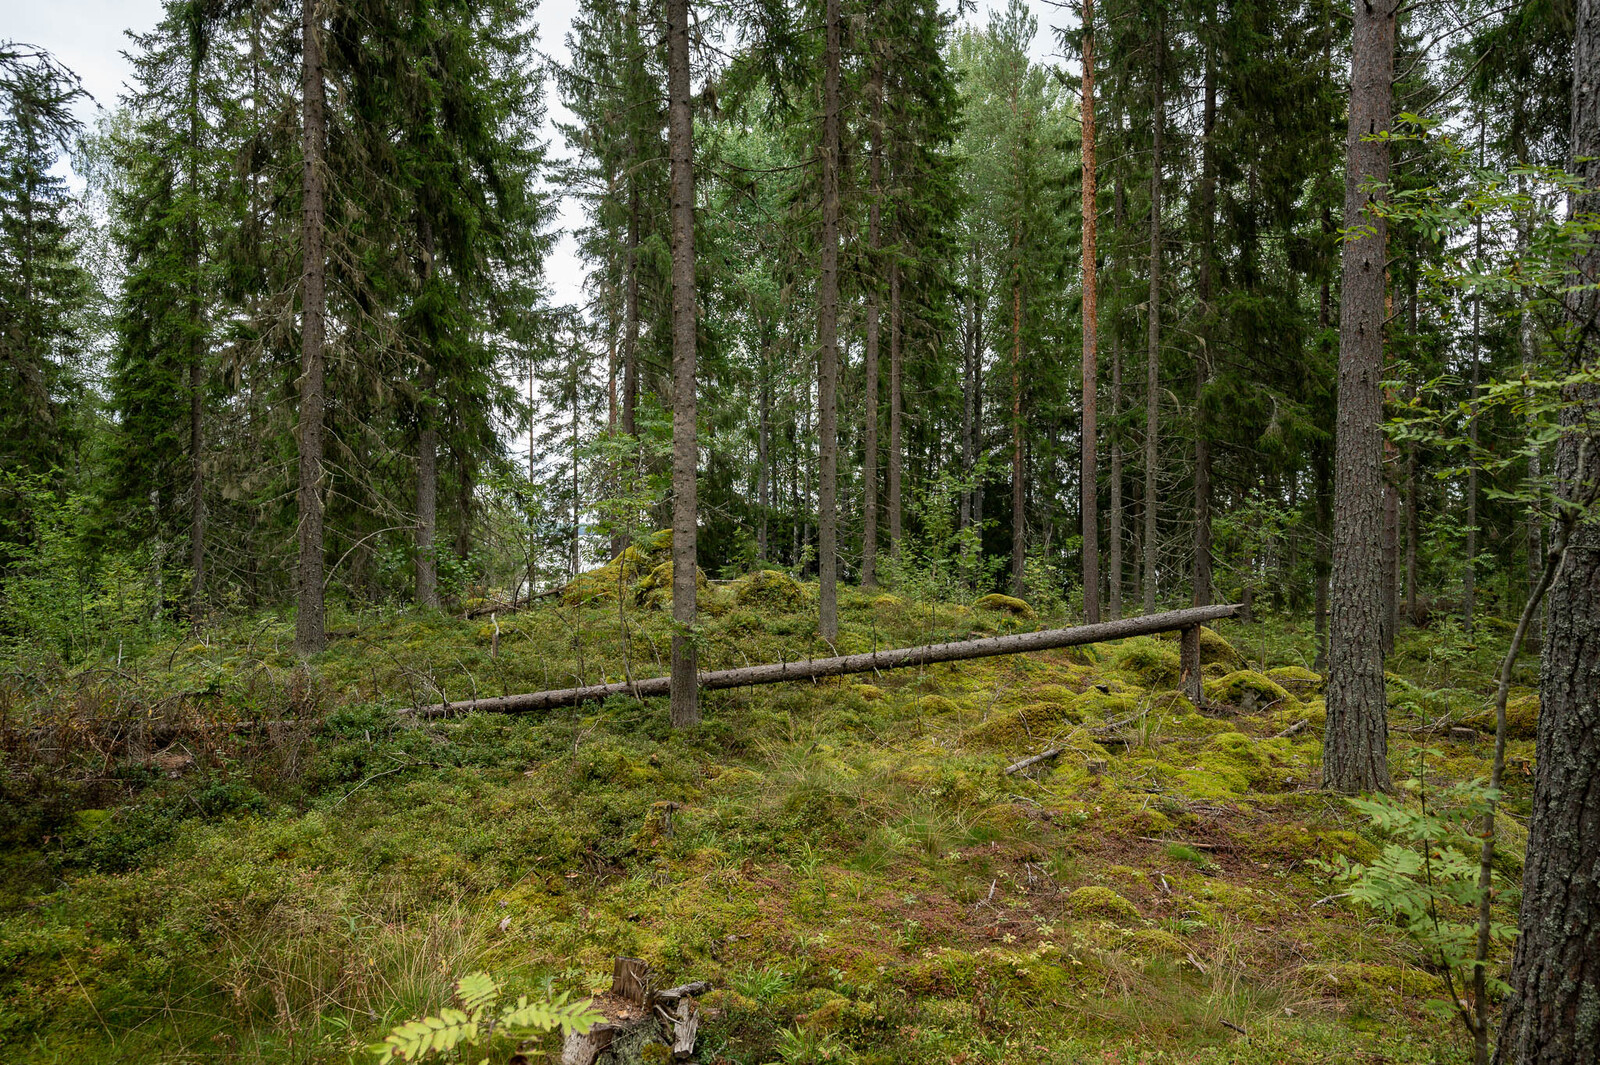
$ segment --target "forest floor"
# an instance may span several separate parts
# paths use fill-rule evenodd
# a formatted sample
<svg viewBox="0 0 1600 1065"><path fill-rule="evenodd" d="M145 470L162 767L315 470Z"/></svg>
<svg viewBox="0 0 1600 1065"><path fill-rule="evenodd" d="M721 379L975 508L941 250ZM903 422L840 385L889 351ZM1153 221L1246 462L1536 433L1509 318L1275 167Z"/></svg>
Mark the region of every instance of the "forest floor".
<svg viewBox="0 0 1600 1065"><path fill-rule="evenodd" d="M1462 1062L1470 1059L1459 1024L1427 1004L1446 995L1430 958L1391 921L1344 898L1329 862L1372 860L1385 837L1345 801L1318 789L1322 705L1309 625L1225 623L1205 645L1211 706L1199 713L1176 693L1176 640L1156 638L839 680L706 693L704 725L674 734L663 701L618 700L550 714L420 721L396 712L413 703L607 680L662 671L671 629L662 611L605 593L616 571L594 578L590 603L558 602L498 619L372 612L335 618L330 650L305 666L291 654L292 622L274 615L241 619L113 665L17 668L0 680L5 836L0 862L0 1060L8 1062L361 1062L390 1026L447 1004L454 979L484 969L517 991L603 991L614 955L643 957L668 981L710 980L697 1061L764 1062ZM1476 644L1455 629L1406 629L1391 665L1391 758L1397 780L1421 776L1429 789L1484 774L1493 739L1482 728L1504 635L1484 624ZM820 655L810 590L776 577L708 588L701 668ZM843 591L840 653L1053 624L944 600ZM1508 809L1526 811L1533 746L1524 721L1511 744ZM1002 773L1008 763L1056 744L1070 749L1038 778ZM1520 871L1520 828L1506 817L1505 872ZM1091 729L1122 720L1113 740Z"/></svg>

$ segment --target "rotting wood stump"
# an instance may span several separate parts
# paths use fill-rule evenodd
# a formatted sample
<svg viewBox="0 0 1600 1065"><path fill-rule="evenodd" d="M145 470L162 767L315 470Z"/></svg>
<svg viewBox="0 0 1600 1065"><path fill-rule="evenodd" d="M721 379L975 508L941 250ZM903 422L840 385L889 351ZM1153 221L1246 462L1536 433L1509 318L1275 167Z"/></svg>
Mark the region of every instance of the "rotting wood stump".
<svg viewBox="0 0 1600 1065"><path fill-rule="evenodd" d="M1198 707L1204 699L1199 658L1199 625L1238 614L1239 604L1225 604L1166 612L1095 624L827 658L768 664L698 674L698 686L705 691L862 673L1070 647L1172 631L1182 632L1180 655L1182 692ZM632 681L443 703L414 709L422 717L439 717L474 711L516 713L553 709L614 696L655 697L669 694L670 677L662 676Z"/></svg>
<svg viewBox="0 0 1600 1065"><path fill-rule="evenodd" d="M693 1055L700 1018L697 998L710 990L710 984L699 980L660 991L654 988L654 976L646 963L638 959L619 957L614 960L612 987L608 993L596 997L593 1004L606 1018L584 1034L569 1033L559 1059L560 1065L636 1065L644 1061L647 1047L665 1047L673 1060L684 1061Z"/></svg>

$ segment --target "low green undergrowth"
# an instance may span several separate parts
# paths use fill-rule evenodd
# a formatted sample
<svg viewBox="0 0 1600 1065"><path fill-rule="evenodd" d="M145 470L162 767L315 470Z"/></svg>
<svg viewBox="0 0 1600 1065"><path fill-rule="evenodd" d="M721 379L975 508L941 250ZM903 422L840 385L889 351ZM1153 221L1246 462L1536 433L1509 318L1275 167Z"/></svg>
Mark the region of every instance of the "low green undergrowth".
<svg viewBox="0 0 1600 1065"><path fill-rule="evenodd" d="M709 979L700 1061L908 1061L1460 1061L1460 1037L1422 1005L1438 993L1437 961L1396 922L1341 894L1325 868L1341 860L1371 867L1393 841L1359 811L1319 791L1320 701L1307 632L1283 620L1219 628L1209 654L1228 671L1284 677L1288 700L1199 711L1171 689L1169 644L1157 639L820 682L706 693L704 725L674 733L661 703L622 699L544 715L423 720L399 712L414 704L661 673L671 638L666 617L624 600L560 603L493 620L371 611L336 617L330 651L305 665L292 658L285 618L241 617L129 659L68 669L36 661L0 679L4 888L0 898L0 1060L279 1062L371 1060L365 1049L401 1022L451 1006L463 975L491 972L508 999L604 991L615 955L645 958L666 980ZM808 589L764 576L758 584L711 585L700 636L706 668L821 656ZM954 603L849 591L841 596L840 653L1059 623ZM1471 731L1405 732L1482 712L1492 645L1450 660L1452 696L1416 710L1397 698L1396 774L1425 741L1430 794L1481 774L1489 740ZM1437 682L1420 633L1403 635L1392 685L1399 696ZM1001 769L1050 745L1065 752L1032 775ZM1507 802L1526 804L1527 778L1511 773ZM1512 742L1513 765L1526 764L1532 744Z"/></svg>

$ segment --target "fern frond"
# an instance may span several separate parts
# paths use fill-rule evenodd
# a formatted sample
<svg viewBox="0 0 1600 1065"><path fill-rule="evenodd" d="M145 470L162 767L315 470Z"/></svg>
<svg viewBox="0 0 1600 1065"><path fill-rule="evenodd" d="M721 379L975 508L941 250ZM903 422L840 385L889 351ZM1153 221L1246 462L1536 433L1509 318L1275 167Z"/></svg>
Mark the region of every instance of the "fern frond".
<svg viewBox="0 0 1600 1065"><path fill-rule="evenodd" d="M568 993L563 993L550 1000L530 1002L526 996L521 996L514 1005L505 1006L500 1015L500 1027L546 1032L558 1029L565 1035L570 1033L585 1034L604 1016L593 1008L591 999L568 1003Z"/></svg>
<svg viewBox="0 0 1600 1065"><path fill-rule="evenodd" d="M406 1061L418 1061L430 1054L448 1052L463 1042L476 1043L479 1033L478 1021L457 1009L446 1007L438 1015L411 1021L396 1027L385 1040L380 1065L386 1065L397 1058Z"/></svg>
<svg viewBox="0 0 1600 1065"><path fill-rule="evenodd" d="M457 995L468 1014L475 1014L495 1001L499 994L499 988L494 979L486 972L478 971L462 977L456 984Z"/></svg>

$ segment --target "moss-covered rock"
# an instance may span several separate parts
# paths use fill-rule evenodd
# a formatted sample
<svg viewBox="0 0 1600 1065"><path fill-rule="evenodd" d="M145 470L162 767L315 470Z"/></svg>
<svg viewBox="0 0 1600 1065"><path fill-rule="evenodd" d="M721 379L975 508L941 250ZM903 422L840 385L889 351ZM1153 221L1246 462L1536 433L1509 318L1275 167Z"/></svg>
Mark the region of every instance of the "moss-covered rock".
<svg viewBox="0 0 1600 1065"><path fill-rule="evenodd" d="M734 600L741 606L784 612L792 612L803 608L808 601L804 588L788 574L780 571L767 569L750 573L736 581L733 587Z"/></svg>
<svg viewBox="0 0 1600 1065"><path fill-rule="evenodd" d="M670 608L672 599L673 564L670 560L656 566L639 583L635 593L637 601L642 605L657 609ZM705 573L697 568L696 573L697 597L706 593L708 584Z"/></svg>
<svg viewBox="0 0 1600 1065"><path fill-rule="evenodd" d="M1293 695L1302 696L1322 693L1325 680L1322 675L1301 666L1283 666L1268 670L1265 675Z"/></svg>
<svg viewBox="0 0 1600 1065"><path fill-rule="evenodd" d="M1036 615L1032 607L1022 599L997 593L992 593L977 599L973 605L976 609L1007 613L1018 618L1033 619Z"/></svg>
<svg viewBox="0 0 1600 1065"><path fill-rule="evenodd" d="M1098 884L1077 888L1066 899L1066 911L1079 918L1098 917L1122 923L1132 923L1140 920L1141 916L1134 904L1110 888Z"/></svg>
<svg viewBox="0 0 1600 1065"><path fill-rule="evenodd" d="M1247 712L1253 712L1274 705L1280 708L1293 698L1285 688L1261 673L1251 670L1237 670L1219 679L1205 683L1205 693L1209 702L1235 707Z"/></svg>
<svg viewBox="0 0 1600 1065"><path fill-rule="evenodd" d="M1527 740L1536 739L1540 706L1539 696L1535 693L1524 693L1508 698L1506 710L1507 737L1511 739ZM1496 731L1497 721L1495 711L1491 709L1467 718L1466 725L1490 735Z"/></svg>
<svg viewBox="0 0 1600 1065"><path fill-rule="evenodd" d="M871 605L874 610L882 612L895 612L905 607L905 601L899 597L891 594L883 594L871 599Z"/></svg>
<svg viewBox="0 0 1600 1065"><path fill-rule="evenodd" d="M967 731L966 738L968 743L982 747L1015 747L1028 741L1051 738L1083 718L1071 703L1053 701L1031 703L991 715L987 720Z"/></svg>
<svg viewBox="0 0 1600 1065"><path fill-rule="evenodd" d="M1165 956L1183 958L1190 952L1190 948L1174 934L1160 929L1139 929L1129 936L1129 944L1134 952L1144 957Z"/></svg>
<svg viewBox="0 0 1600 1065"><path fill-rule="evenodd" d="M1169 643L1155 640L1132 640L1119 649L1116 660L1118 669L1137 679L1141 685L1148 688L1176 686L1180 676L1180 660L1178 652Z"/></svg>
<svg viewBox="0 0 1600 1065"><path fill-rule="evenodd" d="M1215 664L1222 664L1229 671L1241 669L1245 664L1243 656L1223 637L1211 628L1201 626L1199 630L1201 663L1203 667ZM1165 635L1165 639L1176 642L1181 634L1174 632Z"/></svg>
<svg viewBox="0 0 1600 1065"><path fill-rule="evenodd" d="M1409 966L1365 963L1337 963L1308 967L1305 974L1317 991L1352 1003L1365 1011L1416 1003L1441 996L1446 988L1439 977Z"/></svg>

